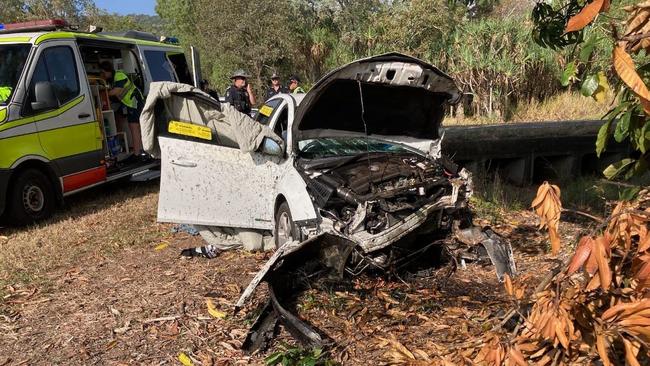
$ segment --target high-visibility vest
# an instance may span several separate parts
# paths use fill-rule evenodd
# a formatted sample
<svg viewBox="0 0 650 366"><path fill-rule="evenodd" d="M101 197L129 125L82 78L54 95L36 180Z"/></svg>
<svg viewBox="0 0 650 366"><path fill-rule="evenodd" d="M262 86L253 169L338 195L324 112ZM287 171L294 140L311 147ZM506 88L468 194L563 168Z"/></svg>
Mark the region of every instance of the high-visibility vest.
<svg viewBox="0 0 650 366"><path fill-rule="evenodd" d="M13 89L11 87L7 86L1 86L0 89L0 102L6 102L10 96L12 92Z"/></svg>
<svg viewBox="0 0 650 366"><path fill-rule="evenodd" d="M121 94L117 96L120 101L126 106L130 108L137 108L137 96L141 100L143 99L141 94L135 85L129 78L121 69L115 72L114 80L114 84L120 81L127 80L123 87Z"/></svg>

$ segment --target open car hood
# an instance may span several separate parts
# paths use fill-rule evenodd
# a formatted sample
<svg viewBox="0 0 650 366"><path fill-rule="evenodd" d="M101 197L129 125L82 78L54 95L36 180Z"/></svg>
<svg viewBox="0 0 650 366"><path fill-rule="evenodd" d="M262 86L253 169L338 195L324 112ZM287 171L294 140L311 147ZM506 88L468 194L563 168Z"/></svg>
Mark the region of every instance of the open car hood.
<svg viewBox="0 0 650 366"><path fill-rule="evenodd" d="M394 141L409 141L413 143L438 139L440 125L444 117L446 106L455 103L460 99L461 93L451 78L430 64L415 58L397 53L390 53L355 61L333 71L318 81L306 95L296 110L292 131L292 150L298 152L298 142L302 140L328 136L372 135Z"/></svg>

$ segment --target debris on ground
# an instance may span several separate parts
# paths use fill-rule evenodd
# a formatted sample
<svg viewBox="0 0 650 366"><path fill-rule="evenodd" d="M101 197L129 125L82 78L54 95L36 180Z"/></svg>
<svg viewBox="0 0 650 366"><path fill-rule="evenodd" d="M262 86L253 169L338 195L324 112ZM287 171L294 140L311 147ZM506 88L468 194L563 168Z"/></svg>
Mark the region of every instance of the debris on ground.
<svg viewBox="0 0 650 366"><path fill-rule="evenodd" d="M197 230L194 226L186 224L181 224L175 226L171 228L170 232L173 233L177 233L184 232L190 235L194 236L199 235L199 230Z"/></svg>

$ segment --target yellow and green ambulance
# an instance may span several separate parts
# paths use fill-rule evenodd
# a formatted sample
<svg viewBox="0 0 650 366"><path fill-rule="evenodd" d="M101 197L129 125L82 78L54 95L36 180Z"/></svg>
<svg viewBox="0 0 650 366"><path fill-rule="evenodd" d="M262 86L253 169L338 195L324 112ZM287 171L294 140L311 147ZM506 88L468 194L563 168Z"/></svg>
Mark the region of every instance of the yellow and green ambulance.
<svg viewBox="0 0 650 366"><path fill-rule="evenodd" d="M107 92L111 84L101 79L100 64L109 60L119 70L127 74L132 82L146 95L150 83L156 81L173 81L194 85L199 76L189 65L181 47L174 43L163 41L148 33L130 32L119 34L75 31L59 20L45 20L25 23L0 24L0 213L15 223L28 223L49 217L66 196L97 185L143 172L158 167L157 161L133 158L129 149L131 145L129 129L125 127L126 121L121 115L119 101L111 100Z"/></svg>

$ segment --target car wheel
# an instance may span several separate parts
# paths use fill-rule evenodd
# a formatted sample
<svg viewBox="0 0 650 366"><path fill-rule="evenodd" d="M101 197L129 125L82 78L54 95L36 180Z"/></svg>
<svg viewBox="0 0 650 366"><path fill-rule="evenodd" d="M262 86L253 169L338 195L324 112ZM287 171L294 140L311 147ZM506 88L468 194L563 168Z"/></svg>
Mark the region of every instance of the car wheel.
<svg viewBox="0 0 650 366"><path fill-rule="evenodd" d="M54 210L55 204L55 200L54 191L51 183L45 174L38 170L32 169L23 170L13 181L9 199L9 217L12 222L19 225L24 225L33 223L37 221L45 219L51 216Z"/></svg>
<svg viewBox="0 0 650 366"><path fill-rule="evenodd" d="M300 239L300 235L299 230L295 223L293 222L289 206L287 202L283 202L278 208L275 217L275 234L274 238L276 249L291 241Z"/></svg>

